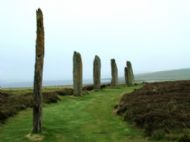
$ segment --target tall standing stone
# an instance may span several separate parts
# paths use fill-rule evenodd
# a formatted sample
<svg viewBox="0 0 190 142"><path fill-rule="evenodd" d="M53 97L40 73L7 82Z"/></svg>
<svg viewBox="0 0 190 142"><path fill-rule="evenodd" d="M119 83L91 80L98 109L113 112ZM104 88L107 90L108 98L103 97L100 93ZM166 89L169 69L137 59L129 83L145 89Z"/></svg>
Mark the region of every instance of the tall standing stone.
<svg viewBox="0 0 190 142"><path fill-rule="evenodd" d="M124 71L125 83L128 84L127 77L128 71L126 66L124 69Z"/></svg>
<svg viewBox="0 0 190 142"><path fill-rule="evenodd" d="M82 61L80 53L76 52L74 52L73 59L73 83L74 95L77 96L81 96L82 94Z"/></svg>
<svg viewBox="0 0 190 142"><path fill-rule="evenodd" d="M101 87L101 62L100 58L96 55L94 60L93 69L93 75L94 85L94 89L100 89Z"/></svg>
<svg viewBox="0 0 190 142"><path fill-rule="evenodd" d="M127 61L127 84L130 86L134 84L134 76L131 62L129 61Z"/></svg>
<svg viewBox="0 0 190 142"><path fill-rule="evenodd" d="M32 132L35 133L40 133L42 130L42 124L41 120L42 114L42 88L43 72L44 48L44 33L43 18L43 14L40 8L36 12L37 24L37 28L36 49L35 67L34 83L34 87L33 91L34 95L33 97L34 101L33 108L33 128Z"/></svg>
<svg viewBox="0 0 190 142"><path fill-rule="evenodd" d="M111 82L111 86L115 86L118 85L118 69L116 64L115 59L111 59L111 73L112 77Z"/></svg>

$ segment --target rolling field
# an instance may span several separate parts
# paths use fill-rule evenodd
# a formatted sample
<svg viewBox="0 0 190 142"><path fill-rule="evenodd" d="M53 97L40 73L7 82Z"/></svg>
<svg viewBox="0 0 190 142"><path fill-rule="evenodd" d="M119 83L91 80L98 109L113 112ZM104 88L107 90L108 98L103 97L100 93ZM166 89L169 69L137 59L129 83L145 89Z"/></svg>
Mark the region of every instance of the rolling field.
<svg viewBox="0 0 190 142"><path fill-rule="evenodd" d="M186 69L179 69L175 70L163 71L148 73L140 74L135 75L135 79L138 81L153 82L167 81L182 80L190 80L190 69L188 68Z"/></svg>
<svg viewBox="0 0 190 142"><path fill-rule="evenodd" d="M136 88L140 88L142 86L130 87L121 86L116 88L106 88L99 91L92 91L88 93L81 97L67 96L61 97L61 101L56 104L45 105L43 111L43 133L40 135L30 135L31 130L32 126L32 113L31 109L28 109L19 113L19 114L12 118L8 119L8 121L0 126L0 142L28 142L32 141L53 142L92 142L127 142L125 141L134 142L147 142L148 140L143 137L143 132L137 129L123 121L120 117L115 114L113 110L114 106L118 103L121 97L124 93L131 92Z"/></svg>

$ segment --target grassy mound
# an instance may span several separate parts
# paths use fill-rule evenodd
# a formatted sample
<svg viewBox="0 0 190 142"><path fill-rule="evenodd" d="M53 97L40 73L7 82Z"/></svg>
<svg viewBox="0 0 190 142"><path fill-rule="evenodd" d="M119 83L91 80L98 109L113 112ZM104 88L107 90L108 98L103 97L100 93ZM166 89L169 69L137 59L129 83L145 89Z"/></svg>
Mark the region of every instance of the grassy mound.
<svg viewBox="0 0 190 142"><path fill-rule="evenodd" d="M20 111L33 106L33 98L32 89L4 89L0 91L0 123L3 123L8 118L15 115L16 114ZM73 93L73 89L69 88L65 88L59 87L61 88L54 87L50 87L48 88L44 88L43 91L43 102L48 104L51 103L56 103L60 100L59 97L60 96L72 95Z"/></svg>
<svg viewBox="0 0 190 142"><path fill-rule="evenodd" d="M8 118L16 114L21 110L23 110L29 107L32 107L33 103L33 98L32 93L30 93L19 95L9 94L4 92L0 92L0 123L2 123ZM56 103L59 99L58 95L56 93L48 92L44 92L43 95L43 99L44 103Z"/></svg>
<svg viewBox="0 0 190 142"><path fill-rule="evenodd" d="M15 115L16 114L21 110L23 110L27 108L32 107L33 103L33 98L32 89L30 88L28 89L6 89L0 90L0 123L2 123L8 118ZM73 95L73 90L72 88L56 87L46 87L44 88L43 89L43 102L46 103L57 103L58 99L59 101L59 96L62 96ZM83 86L83 91L85 92L93 90L93 85L88 85L84 87ZM106 88L104 87L109 86L109 84L104 84L100 86L102 87L100 88Z"/></svg>
<svg viewBox="0 0 190 142"><path fill-rule="evenodd" d="M129 94L125 94L120 101L117 109L117 113L123 116L126 121L134 122L137 126L144 129L146 133L150 136L156 137L158 139L165 137L165 134L170 134L175 133L182 134L185 132L182 130L190 130L190 81L177 81L175 82L167 82L159 83L145 84L144 87Z"/></svg>

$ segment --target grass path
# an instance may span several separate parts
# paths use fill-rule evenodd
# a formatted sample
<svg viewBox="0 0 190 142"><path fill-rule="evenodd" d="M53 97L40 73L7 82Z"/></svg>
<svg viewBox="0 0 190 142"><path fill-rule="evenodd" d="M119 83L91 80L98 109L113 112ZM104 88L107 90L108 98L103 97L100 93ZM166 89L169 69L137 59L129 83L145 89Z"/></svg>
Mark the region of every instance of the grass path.
<svg viewBox="0 0 190 142"><path fill-rule="evenodd" d="M119 87L114 89L108 88L104 89L100 91L93 91L87 94L82 97L76 97L70 96L62 97L62 99L59 103L55 104L47 105L43 108L43 142L147 142L147 140L142 136L142 132L130 126L120 119L121 118L113 113L113 108L118 102L123 93L129 92L138 87L133 87L129 88L125 87ZM16 116L8 120L5 125L0 126L0 142L30 142L26 135L31 132L32 120L32 113L31 109L29 109L20 113Z"/></svg>

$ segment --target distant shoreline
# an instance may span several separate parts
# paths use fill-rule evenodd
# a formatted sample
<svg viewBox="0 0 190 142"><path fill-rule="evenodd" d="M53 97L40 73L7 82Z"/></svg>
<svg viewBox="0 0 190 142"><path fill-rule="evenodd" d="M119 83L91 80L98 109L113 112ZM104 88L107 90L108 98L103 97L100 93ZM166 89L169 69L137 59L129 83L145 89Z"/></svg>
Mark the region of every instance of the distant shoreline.
<svg viewBox="0 0 190 142"><path fill-rule="evenodd" d="M58 81L44 81L43 83L43 87L63 87L72 88L73 85L73 81L71 80L63 81L65 80L60 80ZM8 88L6 89L11 88L32 88L33 86L33 82L29 82L30 81L26 82L8 82L3 84L2 82L1 87L1 88L5 89ZM83 83L84 86L93 84L93 81L91 80L84 80ZM110 81L110 79L102 79L102 81L101 82L105 84L105 83L109 83Z"/></svg>
<svg viewBox="0 0 190 142"><path fill-rule="evenodd" d="M165 71L153 72L149 73L137 74L135 75L135 79L137 83L148 82L158 82L169 81L186 80L190 80L190 69L179 69L175 70ZM0 85L0 87L3 88L29 88L33 87L33 82L7 82L3 83L1 80ZM70 87L72 87L73 81L71 80L59 80L55 81L55 80L53 81L43 81L43 86L46 87L60 86L65 87L65 86ZM93 80L91 79L84 79L83 82L84 86L85 85L93 84ZM111 82L111 78L104 78L100 81L103 83L109 83ZM125 83L124 77L119 77L119 83Z"/></svg>

